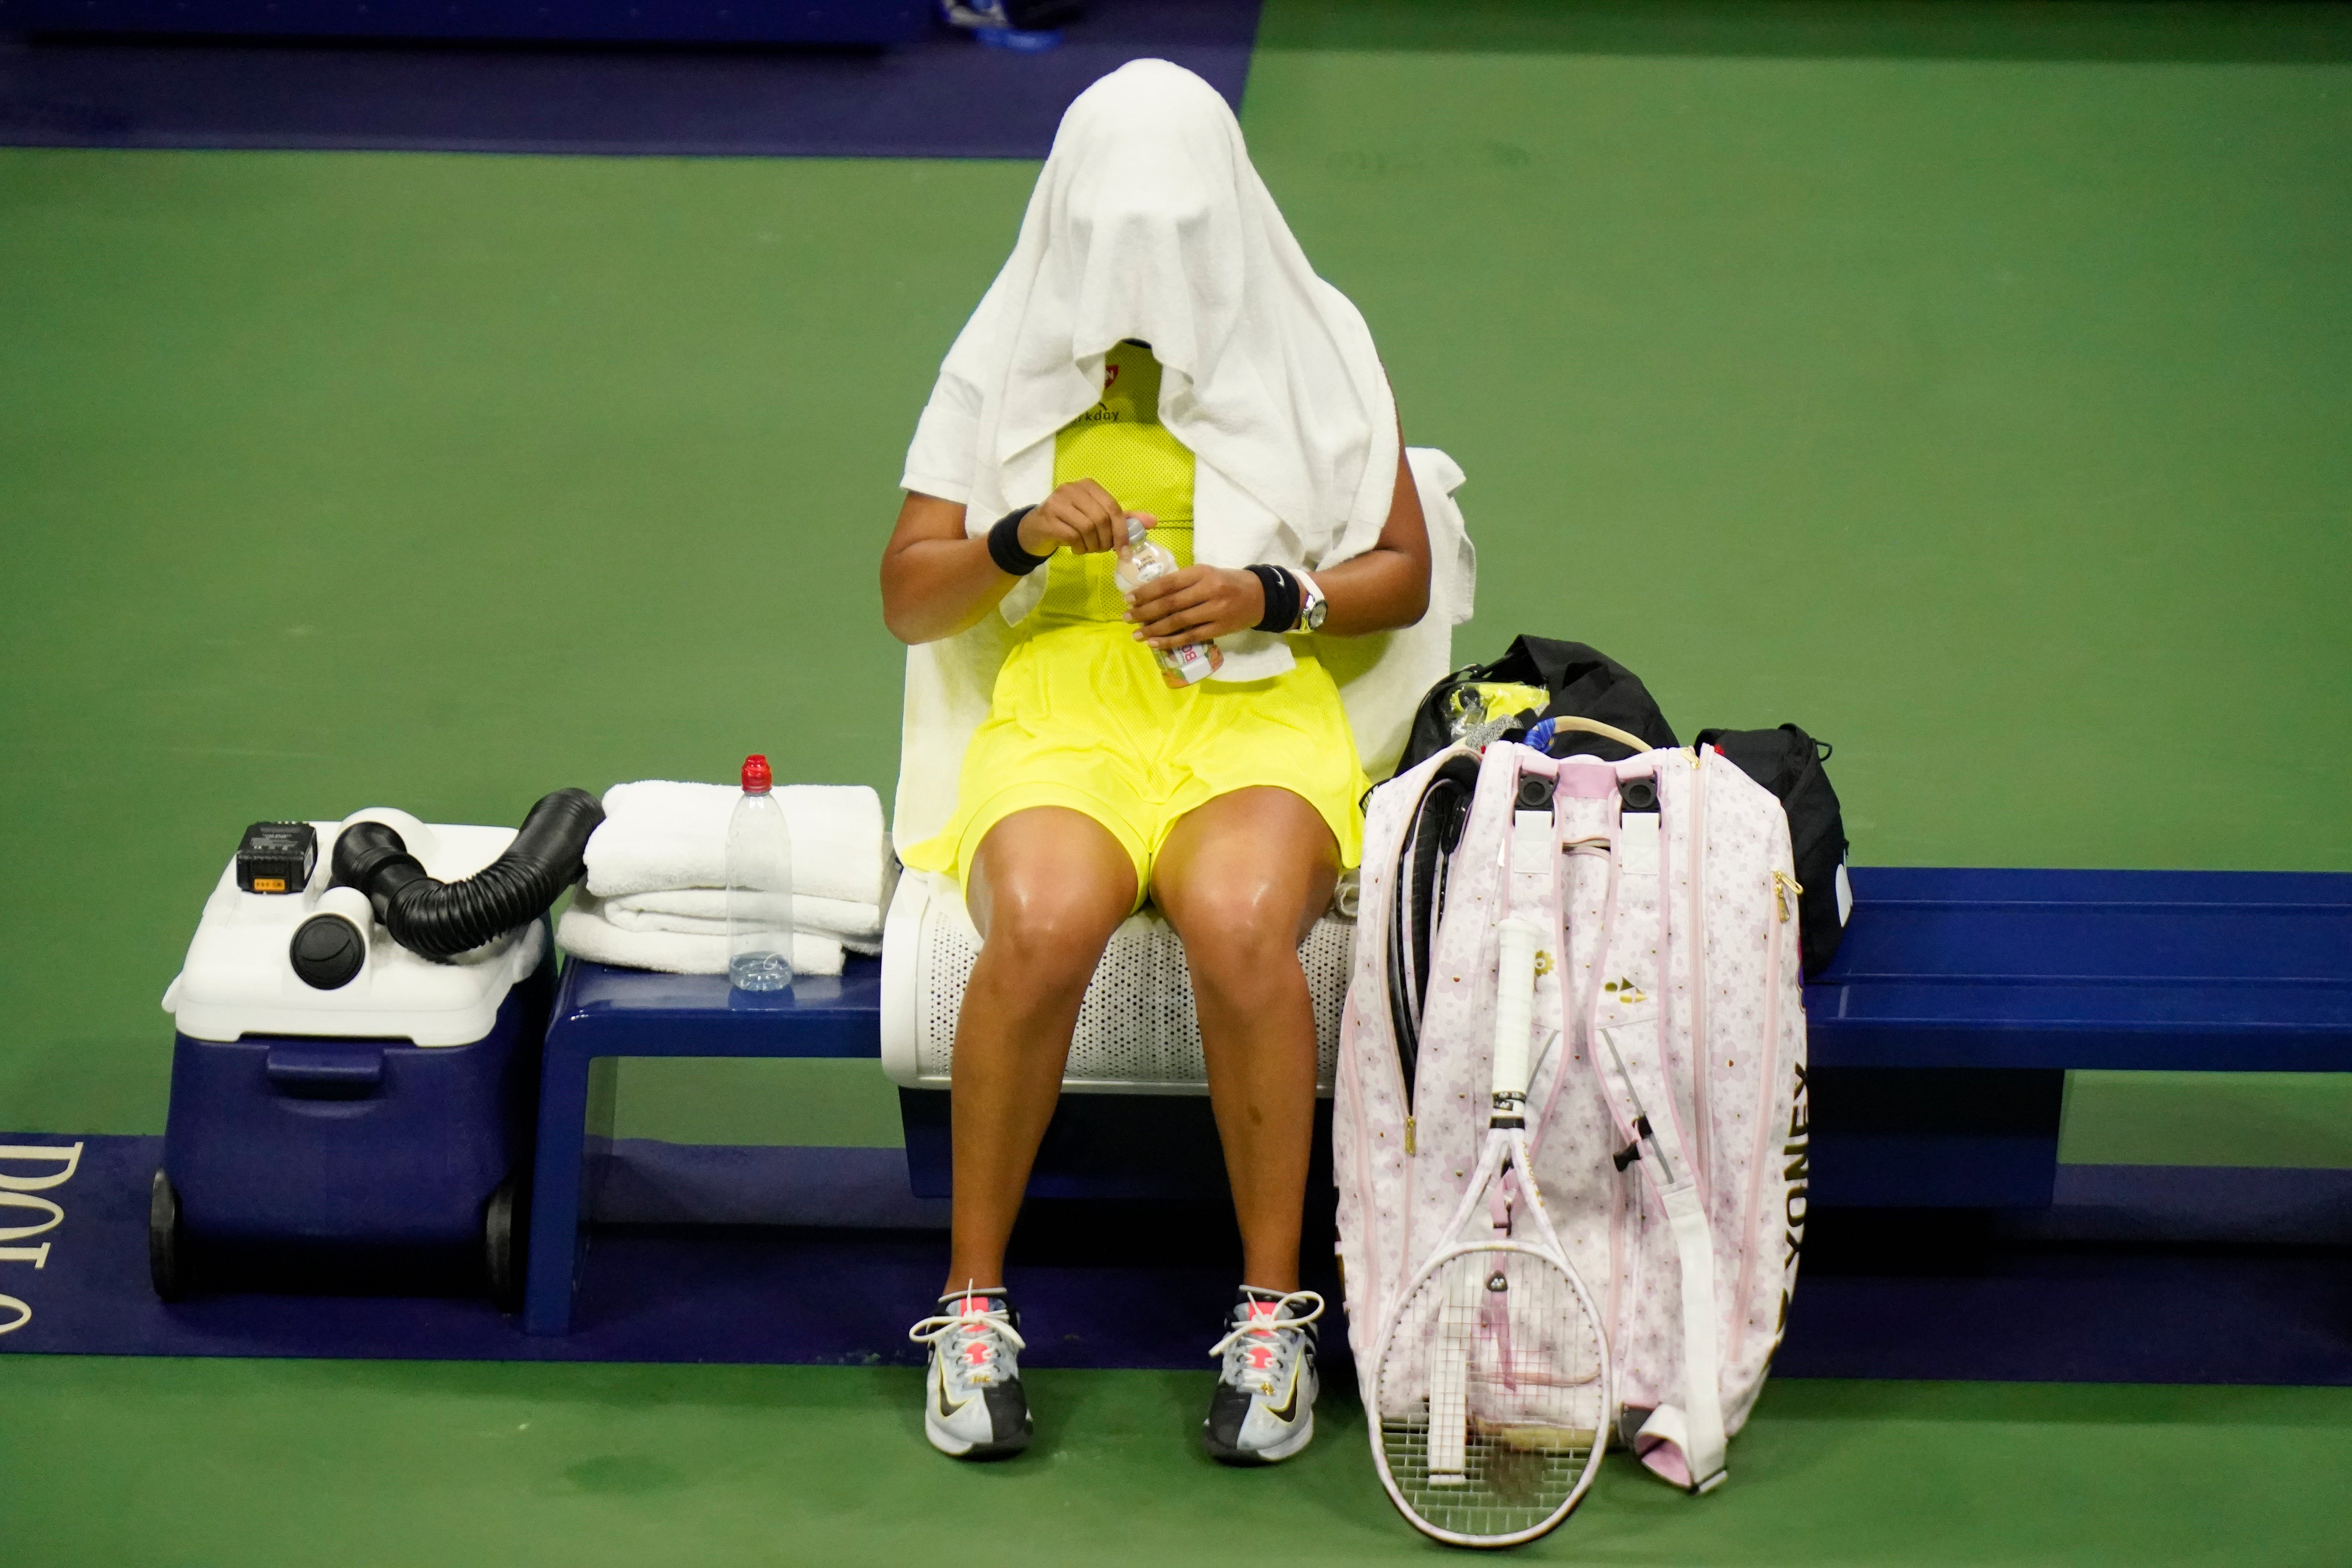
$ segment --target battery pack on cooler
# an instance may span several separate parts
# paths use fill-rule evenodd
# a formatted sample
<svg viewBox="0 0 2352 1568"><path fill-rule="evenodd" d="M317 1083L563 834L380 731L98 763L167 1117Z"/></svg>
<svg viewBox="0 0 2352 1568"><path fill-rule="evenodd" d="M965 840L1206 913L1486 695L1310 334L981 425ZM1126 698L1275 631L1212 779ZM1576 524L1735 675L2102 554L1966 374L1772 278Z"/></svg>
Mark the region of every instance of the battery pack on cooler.
<svg viewBox="0 0 2352 1568"><path fill-rule="evenodd" d="M236 884L242 892L272 895L298 893L307 887L317 861L317 829L310 822L257 822L247 827L235 857Z"/></svg>

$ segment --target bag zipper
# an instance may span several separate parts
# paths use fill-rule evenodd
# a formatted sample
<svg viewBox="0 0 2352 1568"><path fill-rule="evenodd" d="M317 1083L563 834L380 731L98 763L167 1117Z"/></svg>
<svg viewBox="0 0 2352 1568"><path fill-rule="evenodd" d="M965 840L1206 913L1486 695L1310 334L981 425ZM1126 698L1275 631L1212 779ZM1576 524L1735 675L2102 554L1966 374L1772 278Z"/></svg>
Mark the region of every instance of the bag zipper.
<svg viewBox="0 0 2352 1568"><path fill-rule="evenodd" d="M1411 1233L1412 1197L1415 1147L1414 1119L1408 1109L1405 1123L1400 1210L1408 1237ZM1362 1095L1356 1096L1357 1152L1359 1191L1369 1194L1370 1184L1368 1164L1370 1142L1365 1119ZM1397 1089L1401 1109L1412 1105L1412 1086L1407 1083L1395 1043L1391 1037L1384 1055ZM1410 1254L1402 1239L1396 1247L1399 1263L1396 1278L1389 1282L1388 1299L1378 1303L1383 1321L1405 1282L1404 1270L1410 1268ZM1391 879L1389 890L1391 900L1400 895L1396 878ZM1380 960L1385 967L1388 959L1384 951Z"/></svg>
<svg viewBox="0 0 2352 1568"><path fill-rule="evenodd" d="M1371 1184L1370 1170L1370 1138L1363 1094L1351 1095L1355 1131L1354 1161L1357 1173L1357 1191L1369 1199ZM1391 1035L1383 1056L1397 1088L1401 1108L1411 1107L1411 1087L1406 1083L1391 1026ZM1414 1135L1412 1117L1408 1113L1405 1131L1402 1213L1410 1216ZM1360 1076L1362 1068L1353 1053L1343 1053L1341 1069L1352 1078ZM1400 1276L1391 1283L1390 1296L1402 1289L1406 1249L1399 1245ZM1391 977L1386 973L1388 958L1384 943L1378 962L1382 965L1381 979L1384 992ZM1389 879L1387 892L1391 900L1399 895L1399 879L1393 872ZM1375 1279L1380 1278L1379 1259L1375 1254L1366 1258ZM1389 1310L1390 1301L1382 1300L1377 1304L1383 1316ZM1366 1234L1368 1244L1372 1231L1368 1217Z"/></svg>
<svg viewBox="0 0 2352 1568"><path fill-rule="evenodd" d="M1706 772L1702 750L1693 748L1690 805L1685 841L1685 870L1689 882L1690 1010L1694 1147L1688 1155L1703 1197L1710 1209L1717 1184L1712 1161L1714 1146L1706 1020L1706 948L1704 889L1704 860L1706 839Z"/></svg>
<svg viewBox="0 0 2352 1568"><path fill-rule="evenodd" d="M1771 1163L1770 1151L1778 1142L1778 1077L1780 1063L1780 996L1782 974L1783 929L1793 917L1789 889L1802 890L1791 876L1776 868L1770 873L1778 916L1768 921L1768 966L1764 1013L1765 1035L1754 1147L1745 1218L1748 1245L1743 1247L1739 1282L1735 1300L1742 1315L1739 1340L1743 1351L1753 1322L1748 1308L1757 1247L1755 1216L1759 1212L1765 1168Z"/></svg>
<svg viewBox="0 0 2352 1568"><path fill-rule="evenodd" d="M1793 899L1801 898L1804 891L1803 887L1790 875L1775 868L1772 877L1779 912L1779 923L1786 923L1793 917Z"/></svg>

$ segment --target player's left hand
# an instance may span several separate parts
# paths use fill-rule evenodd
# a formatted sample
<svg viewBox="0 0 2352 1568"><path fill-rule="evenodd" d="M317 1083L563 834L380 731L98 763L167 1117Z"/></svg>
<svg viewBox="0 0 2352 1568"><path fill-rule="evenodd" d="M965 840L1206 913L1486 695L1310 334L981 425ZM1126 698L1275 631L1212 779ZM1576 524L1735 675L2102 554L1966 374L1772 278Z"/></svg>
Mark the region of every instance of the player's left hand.
<svg viewBox="0 0 2352 1568"><path fill-rule="evenodd" d="M1142 585L1127 597L1129 607L1126 619L1136 626L1135 638L1155 648L1171 648L1204 641L1235 631L1255 628L1265 613L1264 588L1256 575L1245 570L1194 565Z"/></svg>

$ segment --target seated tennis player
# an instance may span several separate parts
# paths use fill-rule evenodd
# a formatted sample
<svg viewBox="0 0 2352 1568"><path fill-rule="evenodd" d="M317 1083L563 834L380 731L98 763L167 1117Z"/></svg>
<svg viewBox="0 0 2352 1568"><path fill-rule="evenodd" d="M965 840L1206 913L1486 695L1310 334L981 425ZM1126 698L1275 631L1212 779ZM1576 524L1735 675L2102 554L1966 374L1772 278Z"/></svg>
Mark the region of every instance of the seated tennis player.
<svg viewBox="0 0 2352 1568"><path fill-rule="evenodd" d="M1210 1089L1244 1246L1243 1277L1227 1321L1202 1328L1223 1364L1202 1432L1210 1454L1241 1465L1282 1460L1311 1439L1318 1296L1297 1288L1317 1078L1317 1029L1297 948L1360 853L1365 774L1340 694L1318 647L1418 622L1429 602L1430 551L1387 380L1360 312L1312 270L1249 160L1234 114L1207 83L1166 61L1136 61L1094 84L1067 110L1033 195L1013 252L950 352L908 453L903 506L882 563L885 620L911 650L897 836L909 870L955 878L983 942L961 1011L952 1068L953 1229L945 1294L913 1335L931 1347L925 1430L943 1453L974 1458L1018 1453L1033 1430L1017 1366L1021 1320L1003 1279L1004 1255L1034 1158L1055 1107L1081 999L1113 929L1150 900L1181 934L1191 965ZM1139 513L1182 569L1123 595L1113 553ZM1223 662L1207 679L1171 687L1152 652L1214 642Z"/></svg>

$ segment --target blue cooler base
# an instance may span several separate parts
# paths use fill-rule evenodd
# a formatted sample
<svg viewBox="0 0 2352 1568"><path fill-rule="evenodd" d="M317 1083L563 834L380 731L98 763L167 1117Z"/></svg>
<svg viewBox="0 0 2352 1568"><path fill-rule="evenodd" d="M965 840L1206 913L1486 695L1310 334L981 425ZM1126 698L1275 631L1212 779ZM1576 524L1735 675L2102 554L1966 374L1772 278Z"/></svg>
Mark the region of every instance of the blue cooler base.
<svg viewBox="0 0 2352 1568"><path fill-rule="evenodd" d="M480 1258L486 1205L509 1177L527 1170L540 1057L553 973L547 968L509 993L488 1036L466 1046L421 1047L398 1040L250 1036L229 1043L176 1037L163 1168L177 1198L180 1236L211 1267L236 1261L286 1286L310 1277L324 1287L366 1286L370 1254L446 1250L454 1258Z"/></svg>

